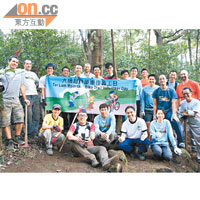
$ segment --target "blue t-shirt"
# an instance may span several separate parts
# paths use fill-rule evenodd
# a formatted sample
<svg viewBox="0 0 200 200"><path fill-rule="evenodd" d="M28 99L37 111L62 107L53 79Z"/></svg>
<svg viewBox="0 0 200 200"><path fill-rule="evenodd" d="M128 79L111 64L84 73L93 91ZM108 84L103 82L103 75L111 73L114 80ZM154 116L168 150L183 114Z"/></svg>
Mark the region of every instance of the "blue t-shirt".
<svg viewBox="0 0 200 200"><path fill-rule="evenodd" d="M153 102L152 93L160 86L156 85L152 88L148 85L149 86L145 86L142 90L142 94L141 105L141 112L144 112L144 110L153 111Z"/></svg>
<svg viewBox="0 0 200 200"><path fill-rule="evenodd" d="M107 133L105 134L109 135L114 132L115 132L116 126L116 121L114 115L109 113L106 118L102 118L101 114L95 117L94 121L95 129L96 134L99 135L101 131L102 132Z"/></svg>
<svg viewBox="0 0 200 200"><path fill-rule="evenodd" d="M158 88L153 92L152 97L157 100L157 109L158 109L162 108L166 113L172 110L172 99L177 99L177 95L174 89L172 88L167 87L167 89L166 90L162 90L160 87Z"/></svg>

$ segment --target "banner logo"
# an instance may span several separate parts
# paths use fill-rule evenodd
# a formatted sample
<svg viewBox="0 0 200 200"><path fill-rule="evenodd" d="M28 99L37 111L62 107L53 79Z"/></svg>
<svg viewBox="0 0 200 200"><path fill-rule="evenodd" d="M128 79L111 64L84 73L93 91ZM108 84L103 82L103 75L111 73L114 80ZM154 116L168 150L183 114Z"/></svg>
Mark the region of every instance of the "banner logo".
<svg viewBox="0 0 200 200"><path fill-rule="evenodd" d="M46 26L46 27L54 20L58 13L58 6L56 5L44 5L39 8L38 4L36 3L18 3L20 4L16 4L4 17L5 18L14 18L15 20L15 26Z"/></svg>

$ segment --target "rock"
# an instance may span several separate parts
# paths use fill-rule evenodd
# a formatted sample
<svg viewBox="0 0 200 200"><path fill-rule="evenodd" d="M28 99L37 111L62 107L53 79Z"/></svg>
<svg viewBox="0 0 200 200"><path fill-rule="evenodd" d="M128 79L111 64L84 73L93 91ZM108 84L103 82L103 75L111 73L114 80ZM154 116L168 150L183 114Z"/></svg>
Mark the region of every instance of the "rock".
<svg viewBox="0 0 200 200"><path fill-rule="evenodd" d="M169 168L165 167L165 168L156 169L156 172L165 172L163 173L168 172L173 172L171 168Z"/></svg>
<svg viewBox="0 0 200 200"><path fill-rule="evenodd" d="M181 155L182 157L186 157L191 159L191 155L189 153L186 149L181 148L182 154Z"/></svg>
<svg viewBox="0 0 200 200"><path fill-rule="evenodd" d="M120 160L121 161L125 164L127 165L128 164L128 160L127 160L126 156L122 150L112 150L112 149L108 151L109 158L110 157L114 157L112 156L118 155Z"/></svg>
<svg viewBox="0 0 200 200"><path fill-rule="evenodd" d="M122 164L118 163L115 163L115 164L111 166L108 170L108 172L119 172L117 173L122 172L123 168Z"/></svg>

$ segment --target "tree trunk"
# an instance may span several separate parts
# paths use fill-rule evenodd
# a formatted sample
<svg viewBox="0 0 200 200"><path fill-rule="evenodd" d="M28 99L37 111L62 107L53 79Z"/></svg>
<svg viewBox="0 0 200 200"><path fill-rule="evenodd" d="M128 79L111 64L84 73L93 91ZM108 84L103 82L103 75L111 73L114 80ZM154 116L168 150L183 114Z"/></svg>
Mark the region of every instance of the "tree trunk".
<svg viewBox="0 0 200 200"><path fill-rule="evenodd" d="M199 37L200 31L198 28L197 32L196 45L196 61L195 62L197 67L198 63L198 50L199 46L198 48L199 44Z"/></svg>
<svg viewBox="0 0 200 200"><path fill-rule="evenodd" d="M129 35L130 33L130 51L131 55L133 53L133 49L132 45L133 47L132 38L132 31L131 29Z"/></svg>
<svg viewBox="0 0 200 200"><path fill-rule="evenodd" d="M163 40L161 32L161 29L154 29L154 31L156 38L156 42L158 47L163 46Z"/></svg>
<svg viewBox="0 0 200 200"><path fill-rule="evenodd" d="M191 42L191 38L190 33L191 32L187 31L188 35L187 33L188 37L188 46L189 52L190 64L192 67L192 55Z"/></svg>
<svg viewBox="0 0 200 200"><path fill-rule="evenodd" d="M148 61L149 71L151 71L151 59L150 61L151 57L151 49L150 45L151 37L151 29L149 29L148 32L148 37L149 35L148 40L148 57L149 57Z"/></svg>
<svg viewBox="0 0 200 200"><path fill-rule="evenodd" d="M117 74L117 72L115 60L115 49L114 42L113 29L111 29L111 33L112 47L112 52L113 62L114 74L116 78L118 77Z"/></svg>

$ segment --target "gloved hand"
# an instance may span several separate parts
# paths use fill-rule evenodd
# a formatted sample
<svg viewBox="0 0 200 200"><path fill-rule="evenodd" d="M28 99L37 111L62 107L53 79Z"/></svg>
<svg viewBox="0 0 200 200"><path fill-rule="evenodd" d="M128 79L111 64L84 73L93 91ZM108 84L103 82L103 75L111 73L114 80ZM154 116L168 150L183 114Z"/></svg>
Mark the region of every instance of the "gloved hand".
<svg viewBox="0 0 200 200"><path fill-rule="evenodd" d="M181 155L182 153L181 149L180 149L177 147L174 148L174 153L178 155Z"/></svg>
<svg viewBox="0 0 200 200"><path fill-rule="evenodd" d="M160 138L162 135L162 133L158 131L159 132L155 132L155 136L158 138Z"/></svg>
<svg viewBox="0 0 200 200"><path fill-rule="evenodd" d="M42 98L42 105L44 109L46 105L47 105L44 98L43 100Z"/></svg>
<svg viewBox="0 0 200 200"><path fill-rule="evenodd" d="M173 113L171 119L171 121L176 120L174 121L180 122L179 118L178 118L176 113Z"/></svg>
<svg viewBox="0 0 200 200"><path fill-rule="evenodd" d="M57 138L58 137L53 136L55 137L52 137L51 142L51 144L54 144L56 142Z"/></svg>
<svg viewBox="0 0 200 200"><path fill-rule="evenodd" d="M157 119L156 115L153 115L153 120L157 120Z"/></svg>
<svg viewBox="0 0 200 200"><path fill-rule="evenodd" d="M59 126L55 125L53 125L53 129L57 132L61 132L61 130Z"/></svg>
<svg viewBox="0 0 200 200"><path fill-rule="evenodd" d="M5 88L4 87L3 85L0 85L0 92L3 92Z"/></svg>
<svg viewBox="0 0 200 200"><path fill-rule="evenodd" d="M143 112L140 112L140 118L144 118L145 114L144 110Z"/></svg>
<svg viewBox="0 0 200 200"><path fill-rule="evenodd" d="M148 136L147 132L144 132L141 136L140 140L141 138L141 141L144 141Z"/></svg>

